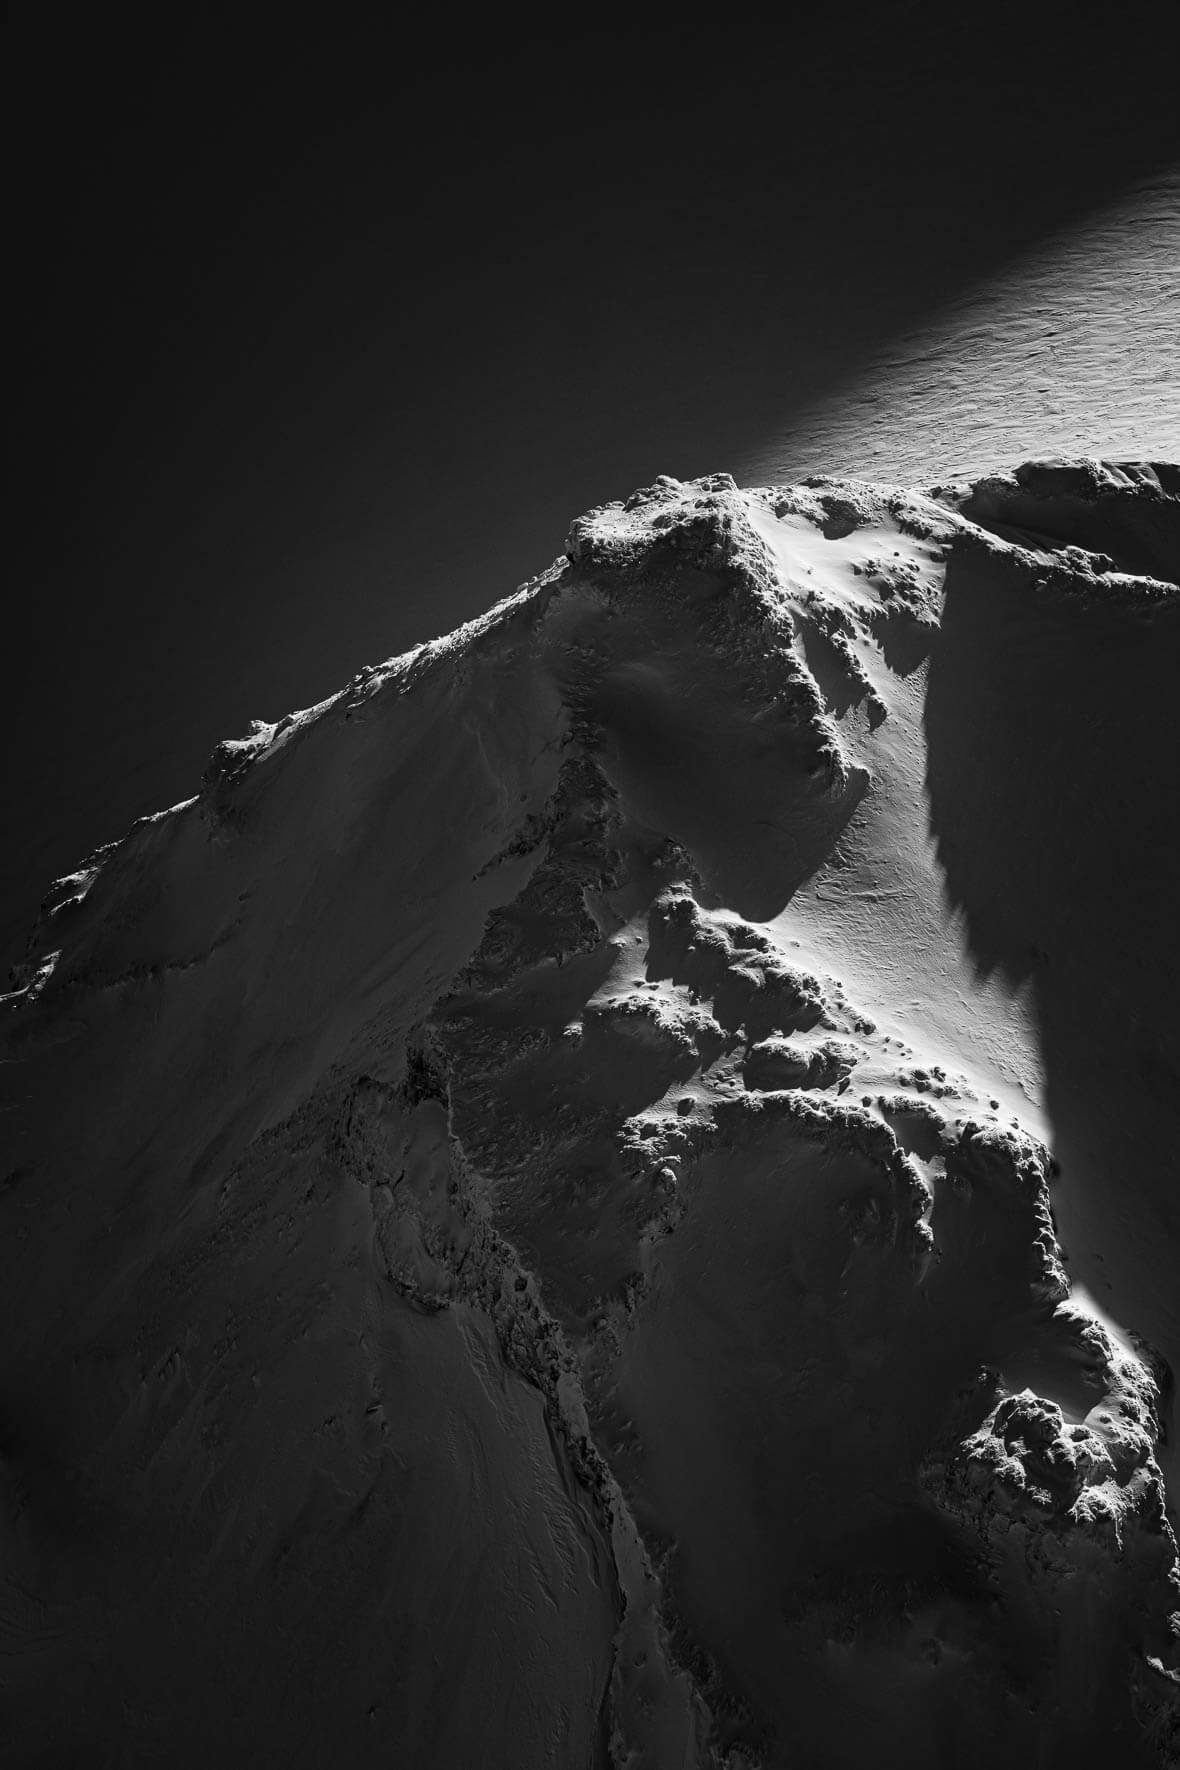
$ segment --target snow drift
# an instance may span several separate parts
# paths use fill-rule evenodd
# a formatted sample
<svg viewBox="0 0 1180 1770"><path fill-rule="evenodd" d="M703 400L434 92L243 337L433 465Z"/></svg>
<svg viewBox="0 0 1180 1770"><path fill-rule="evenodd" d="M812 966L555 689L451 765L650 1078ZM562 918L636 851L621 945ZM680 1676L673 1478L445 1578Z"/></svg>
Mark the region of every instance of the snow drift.
<svg viewBox="0 0 1180 1770"><path fill-rule="evenodd" d="M1161 1760L1175 1734L1177 1567L1164 1487L1177 1324L1176 755L1171 717L1180 644L1180 475L1173 467L1075 462L913 492L843 479L741 491L727 475L657 483L575 522L563 557L476 623L361 675L332 700L218 747L196 798L148 820L55 886L5 1008L3 1596L10 1723L26 1762L553 1766L946 1765Z"/></svg>

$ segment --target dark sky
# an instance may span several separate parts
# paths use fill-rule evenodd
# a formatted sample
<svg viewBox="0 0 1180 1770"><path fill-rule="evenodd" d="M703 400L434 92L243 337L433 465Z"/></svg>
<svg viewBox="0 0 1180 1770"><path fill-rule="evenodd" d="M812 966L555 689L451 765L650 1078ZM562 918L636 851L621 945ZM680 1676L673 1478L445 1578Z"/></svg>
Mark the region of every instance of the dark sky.
<svg viewBox="0 0 1180 1770"><path fill-rule="evenodd" d="M651 23L558 24L530 36L503 11L474 28L454 9L437 8L438 23L346 29L331 12L303 36L294 11L117 12L18 8L11 46L19 117L15 478L16 569L8 625L0 959L13 959L48 881L144 812L194 792L204 759L218 739L330 693L359 667L471 617L557 554L570 516L655 477L731 468L819 397L835 396L890 336L1177 153L1163 8L825 7L772 20L722 7L689 29L666 9ZM822 470L799 431L791 458L798 472Z"/></svg>

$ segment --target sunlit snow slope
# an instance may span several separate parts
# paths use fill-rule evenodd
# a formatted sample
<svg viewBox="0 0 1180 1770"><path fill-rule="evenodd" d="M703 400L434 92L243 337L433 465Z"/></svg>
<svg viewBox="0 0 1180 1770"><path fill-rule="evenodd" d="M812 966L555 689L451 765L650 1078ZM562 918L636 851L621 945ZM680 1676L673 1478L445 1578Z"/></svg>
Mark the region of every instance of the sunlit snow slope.
<svg viewBox="0 0 1180 1770"><path fill-rule="evenodd" d="M7 1721L24 1761L429 1767L907 1765L1164 1761L1176 1731L1176 1544L1163 1493L1177 1328L1176 755L1172 715L1180 640L1180 470L1074 461L912 492L843 478L748 492L726 475L656 484L575 522L565 556L476 624L358 676L339 696L218 748L197 798L146 821L54 888L6 1009L3 1394Z"/></svg>
<svg viewBox="0 0 1180 1770"><path fill-rule="evenodd" d="M1137 451L1176 460L1180 451L1180 367L1173 341L1180 336L1180 168L1174 167L1147 181L1116 205L1037 247L993 280L979 285L924 325L894 339L889 349L859 367L854 380L793 420L789 433L768 439L741 461L737 477L754 483L821 470L917 483L937 473L977 477L1029 452L1045 456L1095 452L1116 456Z"/></svg>

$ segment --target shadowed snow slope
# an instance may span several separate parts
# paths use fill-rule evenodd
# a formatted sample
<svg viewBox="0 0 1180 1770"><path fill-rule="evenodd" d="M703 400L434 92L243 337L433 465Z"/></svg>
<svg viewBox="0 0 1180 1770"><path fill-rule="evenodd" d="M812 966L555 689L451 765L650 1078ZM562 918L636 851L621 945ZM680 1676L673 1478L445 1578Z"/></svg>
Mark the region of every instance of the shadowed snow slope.
<svg viewBox="0 0 1180 1770"><path fill-rule="evenodd" d="M658 483L575 522L564 557L475 624L363 674L331 700L217 749L197 798L148 820L54 887L5 1009L3 1603L9 1723L23 1761L464 1768L948 1765L1163 1762L1175 1733L1177 1550L1163 1490L1177 1326L1175 812L1180 796L1171 708L1180 649L1180 488L1174 467L1069 462L914 493L845 479L742 492L728 475Z"/></svg>

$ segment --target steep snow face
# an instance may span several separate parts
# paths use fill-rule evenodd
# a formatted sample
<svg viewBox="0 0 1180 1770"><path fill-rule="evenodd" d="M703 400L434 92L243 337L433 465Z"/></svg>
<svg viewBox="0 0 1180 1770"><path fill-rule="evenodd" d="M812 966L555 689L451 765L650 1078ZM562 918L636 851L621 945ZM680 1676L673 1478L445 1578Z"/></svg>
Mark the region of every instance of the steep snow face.
<svg viewBox="0 0 1180 1770"><path fill-rule="evenodd" d="M477 624L362 675L333 700L218 748L197 798L145 822L54 888L9 1009L5 1295L5 1601L16 1636L16 1726L48 1755L116 1750L124 1761L546 1766L861 1765L868 1750L917 1765L1056 1762L1099 1739L1121 1763L1154 1763L1174 1722L1176 1549L1158 1460L1177 1336L1173 1189L1176 953L1164 866L1178 801L1165 695L1180 654L1180 479L1167 467L1051 464L914 493L842 479L742 492L727 475L657 483L575 522L564 557Z"/></svg>

